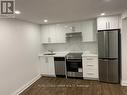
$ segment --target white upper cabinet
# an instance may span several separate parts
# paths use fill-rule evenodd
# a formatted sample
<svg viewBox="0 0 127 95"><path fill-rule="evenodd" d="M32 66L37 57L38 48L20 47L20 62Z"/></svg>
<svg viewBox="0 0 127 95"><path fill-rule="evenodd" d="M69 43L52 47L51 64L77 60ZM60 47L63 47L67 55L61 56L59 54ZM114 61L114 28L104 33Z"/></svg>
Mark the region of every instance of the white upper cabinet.
<svg viewBox="0 0 127 95"><path fill-rule="evenodd" d="M41 31L41 41L43 44L54 43L66 43L66 33L70 33L81 32L82 34L82 41L85 42L91 42L96 41L96 37L97 27L96 20L86 20L88 21L77 22L69 23L59 24L43 25L42 24Z"/></svg>
<svg viewBox="0 0 127 95"><path fill-rule="evenodd" d="M96 41L96 37L97 29L96 20L87 20L89 21L85 21L81 23L82 39L82 41L85 42L91 42Z"/></svg>
<svg viewBox="0 0 127 95"><path fill-rule="evenodd" d="M51 41L49 29L49 26L45 25L44 24L41 28L41 42L44 43L50 43Z"/></svg>
<svg viewBox="0 0 127 95"><path fill-rule="evenodd" d="M119 16L115 16L113 17L109 17L108 20L108 28L111 29L119 29L120 27L119 23L120 25L120 21Z"/></svg>
<svg viewBox="0 0 127 95"><path fill-rule="evenodd" d="M56 25L56 29L55 36L56 34L55 38L55 42L58 43L66 43L66 39L65 34L66 30L65 32L65 28L64 24L58 24Z"/></svg>
<svg viewBox="0 0 127 95"><path fill-rule="evenodd" d="M57 43L56 37L57 39L56 32L56 25L54 24L50 25L49 24L49 29L50 41L49 43Z"/></svg>
<svg viewBox="0 0 127 95"><path fill-rule="evenodd" d="M108 22L106 17L101 17L97 18L97 30L103 30L107 29L107 22Z"/></svg>
<svg viewBox="0 0 127 95"><path fill-rule="evenodd" d="M54 24L50 25L42 25L41 30L41 41L43 44L50 43L65 43L66 42L65 35L65 30L64 25L60 24Z"/></svg>
<svg viewBox="0 0 127 95"><path fill-rule="evenodd" d="M120 17L118 16L111 16L107 17L101 17L97 18L97 29L100 30L114 29L119 29L120 27Z"/></svg>

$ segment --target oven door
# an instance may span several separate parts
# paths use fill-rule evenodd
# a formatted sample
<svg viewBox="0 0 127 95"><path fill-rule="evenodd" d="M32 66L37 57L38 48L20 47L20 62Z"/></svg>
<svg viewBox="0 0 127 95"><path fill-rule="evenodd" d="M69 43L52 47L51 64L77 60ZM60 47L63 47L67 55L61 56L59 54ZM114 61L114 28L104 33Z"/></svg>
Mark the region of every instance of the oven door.
<svg viewBox="0 0 127 95"><path fill-rule="evenodd" d="M67 72L78 72L78 68L82 68L82 60L80 59L67 59L66 64L67 68Z"/></svg>

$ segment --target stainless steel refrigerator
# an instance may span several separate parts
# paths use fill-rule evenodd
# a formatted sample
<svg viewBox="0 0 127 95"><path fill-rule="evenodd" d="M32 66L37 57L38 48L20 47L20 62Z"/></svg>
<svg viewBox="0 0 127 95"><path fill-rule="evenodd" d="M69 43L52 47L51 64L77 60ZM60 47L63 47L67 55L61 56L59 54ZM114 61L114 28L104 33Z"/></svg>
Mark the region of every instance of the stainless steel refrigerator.
<svg viewBox="0 0 127 95"><path fill-rule="evenodd" d="M120 30L100 30L102 31L98 31L98 46L99 62L99 80L102 82L117 83L121 82L120 81L120 62L121 64L120 59L121 55L120 52L121 51L120 48L121 44L120 46Z"/></svg>

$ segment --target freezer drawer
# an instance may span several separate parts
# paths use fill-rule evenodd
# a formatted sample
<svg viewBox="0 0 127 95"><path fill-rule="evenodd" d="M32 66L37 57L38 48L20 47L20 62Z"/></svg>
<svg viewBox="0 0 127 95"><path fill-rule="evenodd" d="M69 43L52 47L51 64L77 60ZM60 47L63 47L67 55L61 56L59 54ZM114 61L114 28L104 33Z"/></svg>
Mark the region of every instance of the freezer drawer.
<svg viewBox="0 0 127 95"><path fill-rule="evenodd" d="M103 82L115 83L119 83L119 74L118 61L117 59L109 59L111 60L103 59L99 59L99 80Z"/></svg>
<svg viewBox="0 0 127 95"><path fill-rule="evenodd" d="M108 60L103 60L99 59L99 80L103 82L108 82Z"/></svg>
<svg viewBox="0 0 127 95"><path fill-rule="evenodd" d="M118 60L109 60L108 67L108 82L117 83L119 82L119 75L118 77L119 73L118 62Z"/></svg>

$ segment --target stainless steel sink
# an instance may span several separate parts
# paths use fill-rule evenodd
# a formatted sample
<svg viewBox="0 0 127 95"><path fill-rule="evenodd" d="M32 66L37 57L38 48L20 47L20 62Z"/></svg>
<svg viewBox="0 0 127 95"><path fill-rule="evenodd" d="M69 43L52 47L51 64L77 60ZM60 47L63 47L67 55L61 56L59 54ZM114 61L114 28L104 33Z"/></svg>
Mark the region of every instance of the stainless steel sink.
<svg viewBox="0 0 127 95"><path fill-rule="evenodd" d="M43 54L46 55L55 55L57 53L45 53L47 54Z"/></svg>

